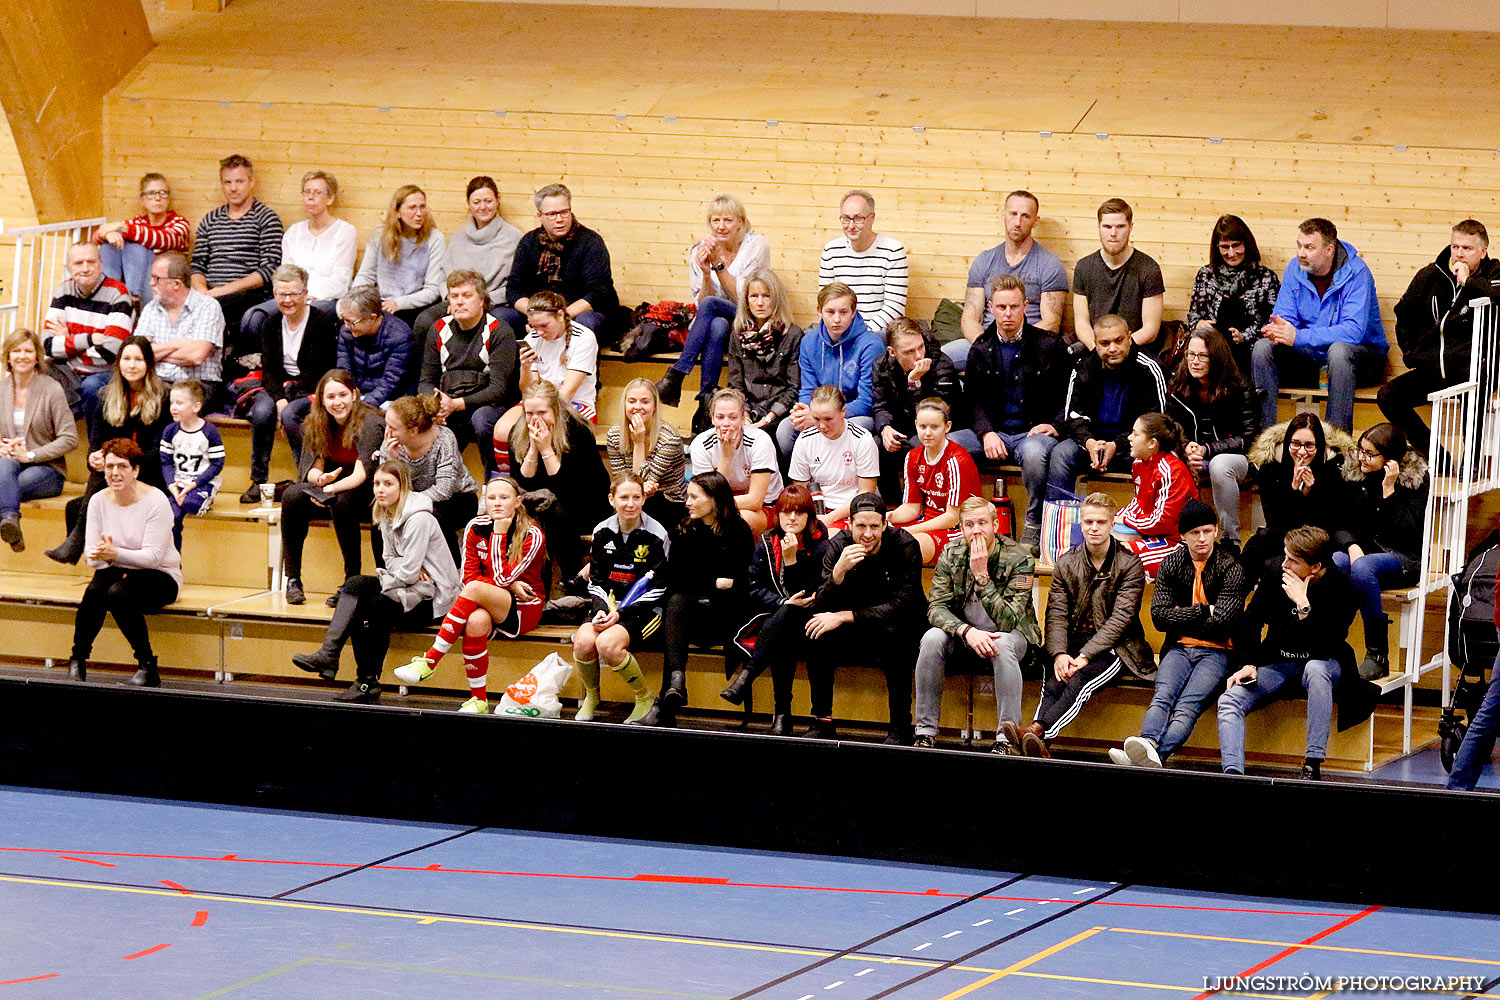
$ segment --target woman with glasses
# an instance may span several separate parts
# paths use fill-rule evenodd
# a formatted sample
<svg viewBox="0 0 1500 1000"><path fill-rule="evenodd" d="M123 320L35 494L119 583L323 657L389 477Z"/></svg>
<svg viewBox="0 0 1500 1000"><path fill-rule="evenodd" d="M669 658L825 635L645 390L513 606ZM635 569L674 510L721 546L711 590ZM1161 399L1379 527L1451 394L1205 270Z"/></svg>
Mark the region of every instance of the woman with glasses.
<svg viewBox="0 0 1500 1000"><path fill-rule="evenodd" d="M1223 215L1216 221L1209 244L1209 263L1197 272L1186 323L1191 331L1213 328L1230 340L1240 371L1248 372L1252 345L1268 322L1281 284L1275 273L1263 265L1254 235L1242 219L1234 215Z"/></svg>
<svg viewBox="0 0 1500 1000"><path fill-rule="evenodd" d="M157 253L169 250L186 252L189 246L190 228L186 218L171 209L171 188L161 173L149 172L140 179L141 214L130 219L104 224L95 233L92 240L100 246L101 265L106 276L121 281L142 305L151 301L150 272Z"/></svg>
<svg viewBox="0 0 1500 1000"><path fill-rule="evenodd" d="M1239 494L1249 476L1250 467L1246 453L1260 427L1254 393L1237 368L1228 340L1211 326L1191 333L1182 359L1172 373L1166 412L1185 430L1181 454L1200 484L1206 478L1210 483L1225 544L1238 551L1240 546Z"/></svg>
<svg viewBox="0 0 1500 1000"><path fill-rule="evenodd" d="M1404 433L1386 421L1367 429L1358 442L1359 476L1354 482L1354 543L1332 557L1336 565L1347 573L1359 594L1367 655L1358 670L1365 680L1375 680L1389 673L1389 621L1381 605L1381 590L1410 585L1417 581L1422 546L1425 511L1430 485L1426 460L1410 446Z"/></svg>
<svg viewBox="0 0 1500 1000"><path fill-rule="evenodd" d="M1259 581L1264 571L1281 565L1284 538L1290 530L1304 526L1320 527L1330 535L1335 552L1344 550L1353 542L1354 506L1358 499L1347 479L1358 475L1354 441L1347 433L1324 424L1315 413L1299 413L1288 422L1264 430L1247 455L1255 471L1266 524L1245 546L1243 563L1253 582Z"/></svg>

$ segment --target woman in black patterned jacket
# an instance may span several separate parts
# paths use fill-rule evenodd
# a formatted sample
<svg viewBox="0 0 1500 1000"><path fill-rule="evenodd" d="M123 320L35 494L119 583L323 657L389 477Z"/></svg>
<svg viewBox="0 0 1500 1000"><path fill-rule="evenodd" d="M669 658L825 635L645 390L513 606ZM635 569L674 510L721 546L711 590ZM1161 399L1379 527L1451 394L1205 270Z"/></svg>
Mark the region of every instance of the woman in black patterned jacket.
<svg viewBox="0 0 1500 1000"><path fill-rule="evenodd" d="M1192 333L1181 360L1169 379L1167 413L1184 428L1183 457L1200 482L1209 479L1225 542L1239 551L1239 494L1251 471L1246 454L1259 430L1259 408L1256 393L1240 373L1226 338L1210 328Z"/></svg>

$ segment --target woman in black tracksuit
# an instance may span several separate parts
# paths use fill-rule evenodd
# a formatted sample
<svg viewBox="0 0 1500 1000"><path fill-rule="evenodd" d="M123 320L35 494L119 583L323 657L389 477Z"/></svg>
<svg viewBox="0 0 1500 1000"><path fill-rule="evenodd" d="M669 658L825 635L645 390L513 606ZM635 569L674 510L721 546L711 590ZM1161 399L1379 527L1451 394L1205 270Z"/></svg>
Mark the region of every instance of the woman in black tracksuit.
<svg viewBox="0 0 1500 1000"><path fill-rule="evenodd" d="M732 628L744 599L753 537L749 527L738 513L733 490L724 476L715 471L696 475L688 485L686 496L687 517L669 553L666 570L668 589L664 614L664 681L661 695L642 725L674 726L676 713L687 701L685 674L689 643L724 644L726 664L731 653Z"/></svg>

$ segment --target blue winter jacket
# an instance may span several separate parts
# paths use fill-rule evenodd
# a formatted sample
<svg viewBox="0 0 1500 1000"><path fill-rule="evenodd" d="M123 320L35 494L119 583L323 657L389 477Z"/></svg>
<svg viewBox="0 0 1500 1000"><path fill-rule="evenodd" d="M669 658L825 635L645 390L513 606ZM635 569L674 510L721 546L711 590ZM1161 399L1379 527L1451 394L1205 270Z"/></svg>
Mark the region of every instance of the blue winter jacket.
<svg viewBox="0 0 1500 1000"><path fill-rule="evenodd" d="M352 373L364 401L374 406L379 406L402 395L408 385L414 384L414 366L410 364L413 334L409 325L393 315L385 314L375 335L356 338L346 326L340 325L337 348L336 366Z"/></svg>
<svg viewBox="0 0 1500 1000"><path fill-rule="evenodd" d="M801 380L799 403L809 403L814 390L821 385L835 385L843 392L846 402L846 417L871 416L873 408L874 371L877 361L886 351L880 335L871 330L862 316L856 314L851 325L835 344L831 339L822 320L806 331L800 344L799 365Z"/></svg>
<svg viewBox="0 0 1500 1000"><path fill-rule="evenodd" d="M1336 256L1333 282L1323 298L1294 257L1287 266L1273 312L1297 328L1295 346L1311 348L1323 357L1333 343L1364 344L1388 351L1374 280L1369 268L1351 244L1343 241Z"/></svg>

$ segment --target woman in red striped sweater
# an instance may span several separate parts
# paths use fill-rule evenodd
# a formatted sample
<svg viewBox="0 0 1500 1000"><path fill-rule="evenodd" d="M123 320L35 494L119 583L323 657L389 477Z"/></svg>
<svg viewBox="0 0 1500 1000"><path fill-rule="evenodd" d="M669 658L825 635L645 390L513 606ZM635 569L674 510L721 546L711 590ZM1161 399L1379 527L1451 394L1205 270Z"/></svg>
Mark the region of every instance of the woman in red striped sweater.
<svg viewBox="0 0 1500 1000"><path fill-rule="evenodd" d="M487 714L488 639L493 635L516 639L534 629L540 621L547 591L544 573L546 548L543 531L529 516L521 500L521 489L513 478L496 476L487 483L485 494L486 512L470 522L463 536L462 590L442 622L432 648L393 672L405 684L418 684L432 675L438 662L460 636L471 696L460 708L459 712Z"/></svg>
<svg viewBox="0 0 1500 1000"><path fill-rule="evenodd" d="M169 250L187 252L189 245L190 227L187 219L170 208L170 187L162 173L150 172L141 177L140 200L143 212L134 218L104 225L94 234L93 241L99 244L102 267L107 276L122 281L143 306L153 298L149 281L151 267L158 253Z"/></svg>
<svg viewBox="0 0 1500 1000"><path fill-rule="evenodd" d="M1183 431L1175 420L1160 413L1145 413L1135 420L1129 438L1133 462L1132 477L1136 490L1135 497L1118 515L1118 535L1141 560L1149 578L1154 579L1157 567L1181 540L1177 522L1184 505L1198 494L1196 481L1179 452Z"/></svg>

